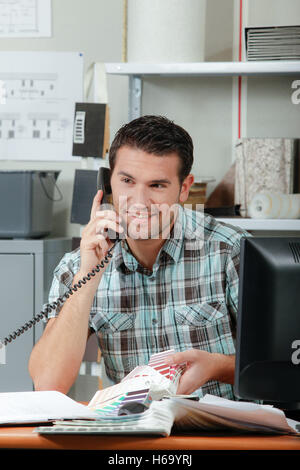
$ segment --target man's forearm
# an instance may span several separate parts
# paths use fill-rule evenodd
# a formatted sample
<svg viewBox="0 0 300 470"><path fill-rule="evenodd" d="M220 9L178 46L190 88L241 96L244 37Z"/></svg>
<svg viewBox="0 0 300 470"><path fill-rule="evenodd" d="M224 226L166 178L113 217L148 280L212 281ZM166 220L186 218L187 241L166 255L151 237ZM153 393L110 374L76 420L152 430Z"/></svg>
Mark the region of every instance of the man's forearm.
<svg viewBox="0 0 300 470"><path fill-rule="evenodd" d="M101 274L99 274L85 284L67 300L57 318L50 321L45 330L41 338L35 346L32 352L29 363L29 371L34 383L36 390L58 390L66 393L72 385L76 378L85 350L88 333L88 325L89 315L94 296L100 281ZM79 272L74 278L74 284L83 276Z"/></svg>
<svg viewBox="0 0 300 470"><path fill-rule="evenodd" d="M220 382L229 384L234 385L235 365L235 355L230 355L218 354L214 354L215 368L215 372L214 379Z"/></svg>

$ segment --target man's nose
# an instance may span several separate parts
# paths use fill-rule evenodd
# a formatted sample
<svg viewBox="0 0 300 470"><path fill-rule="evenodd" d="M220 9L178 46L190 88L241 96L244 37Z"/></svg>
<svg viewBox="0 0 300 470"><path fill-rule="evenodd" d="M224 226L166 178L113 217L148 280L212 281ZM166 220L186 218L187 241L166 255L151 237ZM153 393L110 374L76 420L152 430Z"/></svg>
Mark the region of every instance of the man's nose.
<svg viewBox="0 0 300 470"><path fill-rule="evenodd" d="M132 201L131 201L135 208L139 209L148 208L149 204L149 196L147 190L143 186L139 187L137 186L135 189L134 193L132 195Z"/></svg>

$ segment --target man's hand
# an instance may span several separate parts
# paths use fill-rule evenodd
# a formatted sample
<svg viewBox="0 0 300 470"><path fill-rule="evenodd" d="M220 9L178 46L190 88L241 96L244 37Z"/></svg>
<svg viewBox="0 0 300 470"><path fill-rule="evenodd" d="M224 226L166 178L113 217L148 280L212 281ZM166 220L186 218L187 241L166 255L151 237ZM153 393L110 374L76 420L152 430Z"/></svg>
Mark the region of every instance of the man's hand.
<svg viewBox="0 0 300 470"><path fill-rule="evenodd" d="M109 250L113 245L113 243L107 236L107 230L111 229L121 234L124 230L120 224L122 220L114 210L101 210L101 203L103 195L103 191L99 189L94 198L89 222L83 231L80 245L81 259L80 274L86 275L86 273L96 266L106 255Z"/></svg>
<svg viewBox="0 0 300 470"><path fill-rule="evenodd" d="M234 380L234 376L235 356L224 355L195 349L191 349L183 352L176 353L167 357L164 361L166 364L170 365L186 363L186 368L180 380L177 392L179 394L190 394L211 380L216 380L225 383L233 384Z"/></svg>

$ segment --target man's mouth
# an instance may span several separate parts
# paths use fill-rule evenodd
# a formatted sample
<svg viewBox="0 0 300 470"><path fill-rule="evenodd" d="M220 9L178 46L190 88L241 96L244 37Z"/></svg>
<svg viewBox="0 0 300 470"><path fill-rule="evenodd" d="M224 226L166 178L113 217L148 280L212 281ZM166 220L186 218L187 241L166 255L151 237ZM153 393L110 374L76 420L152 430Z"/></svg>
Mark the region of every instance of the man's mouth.
<svg viewBox="0 0 300 470"><path fill-rule="evenodd" d="M156 214L149 212L145 212L135 211L137 212L131 211L127 211L127 215L131 217L144 219L145 218L149 218L155 215L157 215Z"/></svg>
<svg viewBox="0 0 300 470"><path fill-rule="evenodd" d="M131 218L136 219L141 221L148 220L153 216L153 214L145 213L135 213L127 212L128 216Z"/></svg>

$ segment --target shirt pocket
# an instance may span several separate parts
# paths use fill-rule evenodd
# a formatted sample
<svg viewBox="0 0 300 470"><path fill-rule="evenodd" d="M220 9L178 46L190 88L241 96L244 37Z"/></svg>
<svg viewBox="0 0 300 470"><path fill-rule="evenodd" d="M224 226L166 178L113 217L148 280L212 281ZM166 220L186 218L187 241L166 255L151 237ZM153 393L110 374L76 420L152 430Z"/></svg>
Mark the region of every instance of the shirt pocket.
<svg viewBox="0 0 300 470"><path fill-rule="evenodd" d="M208 323L212 323L216 322L221 319L228 314L227 307L225 302L215 301L217 302L204 303L200 303L192 304L175 308L175 317L176 323L180 325L197 326L203 326Z"/></svg>
<svg viewBox="0 0 300 470"><path fill-rule="evenodd" d="M233 339L233 333L228 312L226 303L221 301L214 301L187 305L176 308L174 312L176 325L176 333L181 345L181 349L189 349L193 348L205 350L209 352L224 354L235 354L235 349Z"/></svg>
<svg viewBox="0 0 300 470"><path fill-rule="evenodd" d="M116 333L128 330L133 329L135 324L135 314L120 313L116 313L101 311L94 316L92 320L92 325L96 331L103 333L110 333L108 334Z"/></svg>

